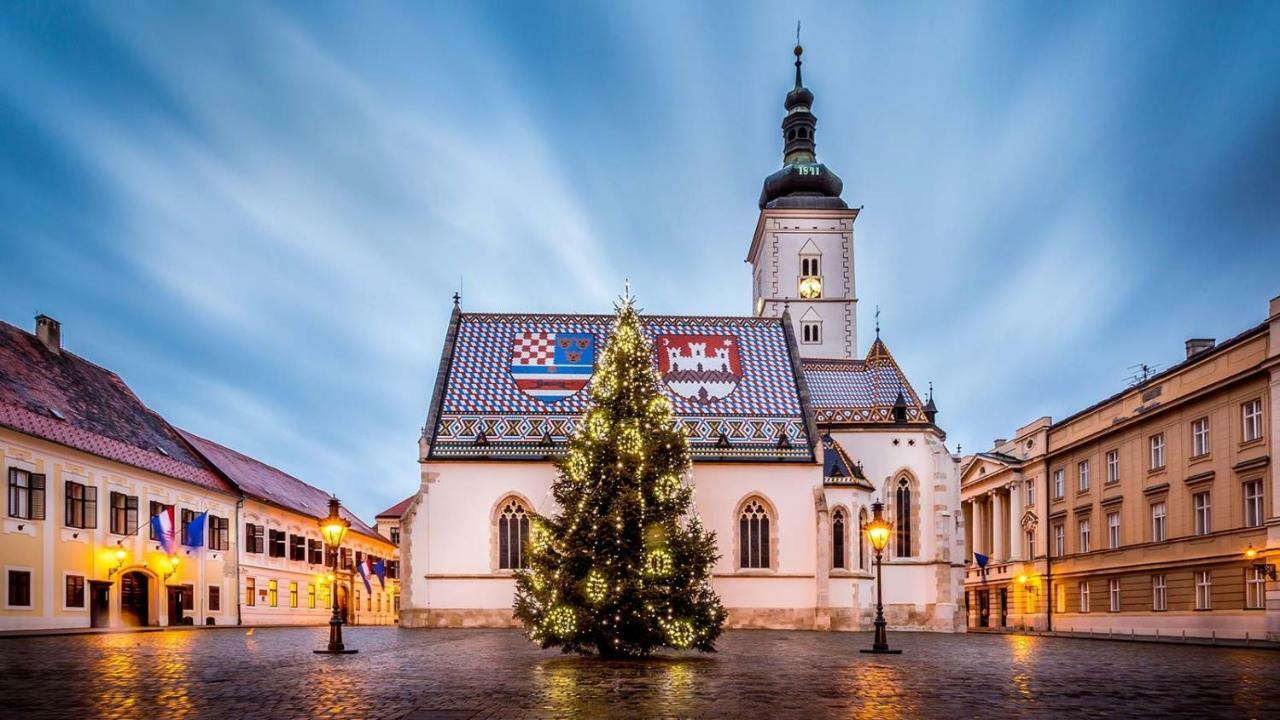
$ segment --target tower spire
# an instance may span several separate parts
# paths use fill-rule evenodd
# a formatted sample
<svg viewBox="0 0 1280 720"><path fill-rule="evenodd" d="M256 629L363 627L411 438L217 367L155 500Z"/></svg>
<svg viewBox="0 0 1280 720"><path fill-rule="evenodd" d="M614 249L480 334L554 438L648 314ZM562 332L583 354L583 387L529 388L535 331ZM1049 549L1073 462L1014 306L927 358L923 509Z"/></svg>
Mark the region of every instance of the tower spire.
<svg viewBox="0 0 1280 720"><path fill-rule="evenodd" d="M801 68L802 62L801 57L803 52L803 48L800 42L800 34L801 24L798 19L796 33L796 45L794 49L794 53L796 57L795 64L796 70L794 87L798 89L803 87L801 72Z"/></svg>

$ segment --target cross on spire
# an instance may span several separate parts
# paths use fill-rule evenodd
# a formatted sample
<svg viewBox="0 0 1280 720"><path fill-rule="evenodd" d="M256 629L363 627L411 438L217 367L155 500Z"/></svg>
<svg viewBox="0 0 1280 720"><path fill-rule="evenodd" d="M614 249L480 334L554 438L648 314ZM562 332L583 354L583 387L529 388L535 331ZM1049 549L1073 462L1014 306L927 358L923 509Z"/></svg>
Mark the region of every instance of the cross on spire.
<svg viewBox="0 0 1280 720"><path fill-rule="evenodd" d="M877 341L880 337L880 306L876 304L875 315L875 330Z"/></svg>

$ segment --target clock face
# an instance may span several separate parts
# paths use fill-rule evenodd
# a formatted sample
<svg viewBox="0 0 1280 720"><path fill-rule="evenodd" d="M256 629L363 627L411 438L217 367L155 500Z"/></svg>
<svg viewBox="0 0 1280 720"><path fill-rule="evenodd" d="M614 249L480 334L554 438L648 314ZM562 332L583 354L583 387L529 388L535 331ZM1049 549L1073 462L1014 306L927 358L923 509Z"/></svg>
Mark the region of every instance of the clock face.
<svg viewBox="0 0 1280 720"><path fill-rule="evenodd" d="M805 277L801 279L799 287L799 294L802 299L813 299L820 298L822 293L822 283L820 278L816 277Z"/></svg>

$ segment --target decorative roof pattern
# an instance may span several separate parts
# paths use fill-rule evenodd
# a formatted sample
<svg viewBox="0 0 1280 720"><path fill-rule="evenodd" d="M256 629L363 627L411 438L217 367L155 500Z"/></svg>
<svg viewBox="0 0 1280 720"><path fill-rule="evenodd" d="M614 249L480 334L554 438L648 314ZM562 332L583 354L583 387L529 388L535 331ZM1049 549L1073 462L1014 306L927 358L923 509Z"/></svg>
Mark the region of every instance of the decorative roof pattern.
<svg viewBox="0 0 1280 720"><path fill-rule="evenodd" d="M833 485L849 485L861 487L867 489L874 489L866 478L861 464L852 461L843 447L829 434L824 434L822 438L824 474L824 484Z"/></svg>
<svg viewBox="0 0 1280 720"><path fill-rule="evenodd" d="M779 319L688 316L644 317L646 335L665 356L654 361L668 372L661 385L690 441L696 459L812 460L812 456L785 327ZM613 321L612 315L523 315L462 313L458 316L456 334L439 403L428 454L437 458L541 458L558 453L588 405L590 380L581 389L548 402L546 395L529 394L512 372L523 380L529 337L561 338L571 345L593 337L589 350L601 356ZM581 366L571 365L576 378Z"/></svg>
<svg viewBox="0 0 1280 720"><path fill-rule="evenodd" d="M55 354L35 336L8 323L0 322L0 425L30 435L114 461L184 481L221 493L235 494L235 489L219 476L182 441L175 429L156 413L146 407L116 374L63 349Z"/></svg>
<svg viewBox="0 0 1280 720"><path fill-rule="evenodd" d="M864 360L802 360L802 366L815 418L818 423L894 423L894 405L900 391L906 400L906 421L910 424L929 424L920 399L882 341L877 337Z"/></svg>
<svg viewBox="0 0 1280 720"><path fill-rule="evenodd" d="M265 463L179 428L183 437L211 464L237 484L247 497L291 510L318 520L328 516L328 493ZM343 506L340 510L341 515L351 523L351 530L389 544L387 540Z"/></svg>

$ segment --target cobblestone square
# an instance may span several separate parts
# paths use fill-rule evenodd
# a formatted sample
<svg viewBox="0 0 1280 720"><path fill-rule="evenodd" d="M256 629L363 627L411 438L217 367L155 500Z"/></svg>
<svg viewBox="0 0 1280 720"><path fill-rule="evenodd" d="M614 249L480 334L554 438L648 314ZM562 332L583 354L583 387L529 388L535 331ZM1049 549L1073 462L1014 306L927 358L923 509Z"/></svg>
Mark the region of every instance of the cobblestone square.
<svg viewBox="0 0 1280 720"><path fill-rule="evenodd" d="M348 628L346 637L359 654L331 658L311 653L327 640L324 628L275 628L254 630L230 629L0 640L0 715L6 718L331 717L370 718L637 717L1062 717L1066 716L1279 717L1280 654L1266 650L1196 647L1022 636L895 634L890 638L905 654L881 658L858 653L871 642L868 634L731 630L724 635L719 654L659 657L645 661L608 662L539 650L514 630L402 630L395 628Z"/></svg>

